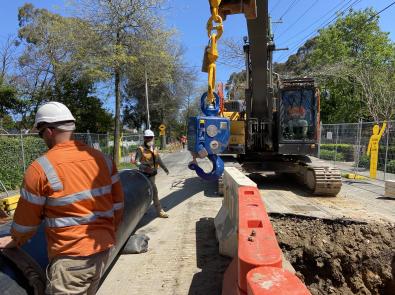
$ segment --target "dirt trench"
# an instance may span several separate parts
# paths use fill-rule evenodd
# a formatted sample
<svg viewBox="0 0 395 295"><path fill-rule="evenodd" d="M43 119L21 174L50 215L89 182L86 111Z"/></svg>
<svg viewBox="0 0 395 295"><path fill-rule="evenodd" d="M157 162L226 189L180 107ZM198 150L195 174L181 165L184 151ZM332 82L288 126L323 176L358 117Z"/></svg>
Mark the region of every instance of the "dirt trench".
<svg viewBox="0 0 395 295"><path fill-rule="evenodd" d="M290 215L270 214L273 227L276 233L279 244L287 258L295 268L297 276L303 280L313 295L334 294L344 295L351 294L372 294L395 295L395 228L393 224L361 223L344 220L327 220Z"/></svg>

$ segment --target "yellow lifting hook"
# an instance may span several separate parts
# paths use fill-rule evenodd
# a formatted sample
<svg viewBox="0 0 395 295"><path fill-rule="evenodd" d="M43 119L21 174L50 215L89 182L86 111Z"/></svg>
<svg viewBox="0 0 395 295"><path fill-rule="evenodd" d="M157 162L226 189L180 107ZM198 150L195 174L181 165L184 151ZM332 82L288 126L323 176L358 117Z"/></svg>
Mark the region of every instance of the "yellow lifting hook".
<svg viewBox="0 0 395 295"><path fill-rule="evenodd" d="M217 42L222 35L223 31L223 22L221 17L218 12L219 12L219 6L222 0L209 0L211 15L208 21L206 26L209 39L210 39L209 44L206 48L203 61L203 65L202 69L204 72L208 72L208 86L207 99L210 104L215 104L215 99L214 93L216 78L216 65L215 63L218 57L218 53ZM214 27L214 23L217 24Z"/></svg>

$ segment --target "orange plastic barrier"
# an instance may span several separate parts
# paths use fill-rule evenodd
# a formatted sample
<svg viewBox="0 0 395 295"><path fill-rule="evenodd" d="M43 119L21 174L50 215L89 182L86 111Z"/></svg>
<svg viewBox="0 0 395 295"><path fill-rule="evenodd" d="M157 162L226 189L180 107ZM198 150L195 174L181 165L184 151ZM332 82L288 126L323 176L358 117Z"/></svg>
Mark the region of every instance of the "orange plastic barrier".
<svg viewBox="0 0 395 295"><path fill-rule="evenodd" d="M239 213L238 256L238 286L242 291L247 292L247 273L252 269L259 266L282 267L282 252L277 242L275 234L257 188L253 187L240 187L238 192L239 198Z"/></svg>
<svg viewBox="0 0 395 295"><path fill-rule="evenodd" d="M311 295L311 294L303 283L293 274L286 270L280 268L272 267L259 267L249 271L247 275L248 289L248 295Z"/></svg>
<svg viewBox="0 0 395 295"><path fill-rule="evenodd" d="M222 295L262 295L266 294L275 295L311 295L305 285L293 274L286 270L282 270L282 252L277 242L275 234L258 190L256 187L251 187L245 186L238 189L238 257L234 258L225 273L223 282Z"/></svg>

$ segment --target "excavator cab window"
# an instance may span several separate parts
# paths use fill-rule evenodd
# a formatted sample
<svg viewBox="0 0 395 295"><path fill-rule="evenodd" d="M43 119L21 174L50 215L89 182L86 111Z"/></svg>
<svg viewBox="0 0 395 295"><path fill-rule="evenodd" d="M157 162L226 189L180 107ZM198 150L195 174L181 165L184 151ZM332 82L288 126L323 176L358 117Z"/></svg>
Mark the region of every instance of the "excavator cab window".
<svg viewBox="0 0 395 295"><path fill-rule="evenodd" d="M315 140L316 118L316 104L313 89L298 89L296 90L287 90L282 92L281 107L281 131L283 140Z"/></svg>

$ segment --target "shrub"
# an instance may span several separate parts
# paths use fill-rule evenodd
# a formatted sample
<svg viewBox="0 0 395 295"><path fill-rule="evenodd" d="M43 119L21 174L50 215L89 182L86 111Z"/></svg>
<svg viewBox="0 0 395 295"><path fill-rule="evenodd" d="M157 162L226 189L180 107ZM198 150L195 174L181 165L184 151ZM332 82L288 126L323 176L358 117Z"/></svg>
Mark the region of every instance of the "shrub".
<svg viewBox="0 0 395 295"><path fill-rule="evenodd" d="M336 151L343 154L345 160L348 161L353 161L354 159L354 146L350 144L321 144L320 147L322 149L330 151Z"/></svg>
<svg viewBox="0 0 395 295"><path fill-rule="evenodd" d="M387 171L385 172L391 173L395 173L395 160L392 160L388 162L387 165Z"/></svg>
<svg viewBox="0 0 395 295"><path fill-rule="evenodd" d="M337 152L333 150L329 150L321 149L320 152L320 158L322 159L329 160L344 161L345 159L344 155L341 153L335 153Z"/></svg>
<svg viewBox="0 0 395 295"><path fill-rule="evenodd" d="M369 168L370 166L370 160L369 155L368 157L365 153L364 155L361 155L359 160L358 167L365 168Z"/></svg>
<svg viewBox="0 0 395 295"><path fill-rule="evenodd" d="M24 162L26 167L37 158L43 154L48 149L40 138L33 136L28 136L23 138L23 143L25 159L22 156L22 149L20 137L8 136L0 136L0 159L1 163L0 168L0 179L4 184L7 189L15 189L21 185L23 179L24 169Z"/></svg>
<svg viewBox="0 0 395 295"><path fill-rule="evenodd" d="M101 147L101 151L105 154L111 156L113 155L113 146L103 146L105 147Z"/></svg>

